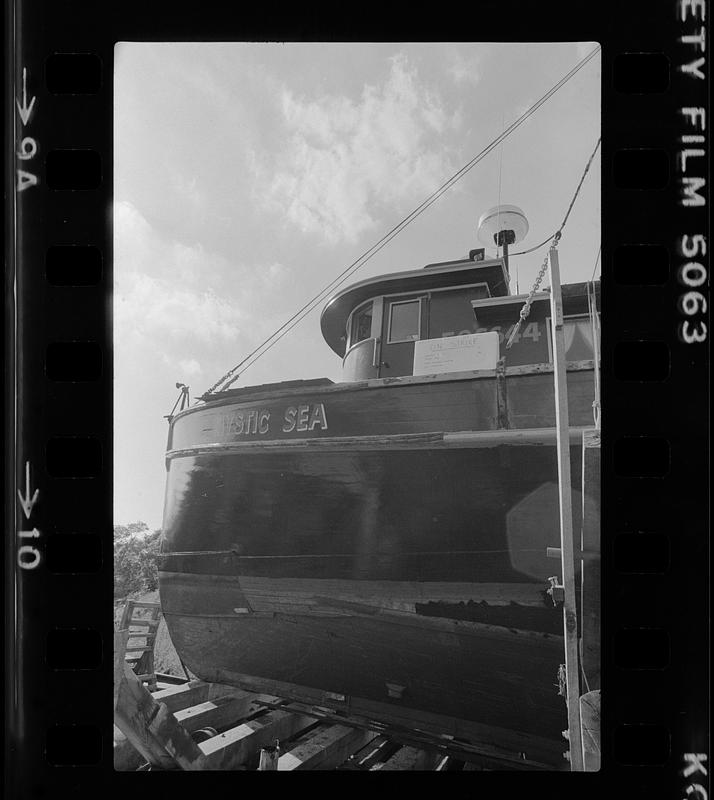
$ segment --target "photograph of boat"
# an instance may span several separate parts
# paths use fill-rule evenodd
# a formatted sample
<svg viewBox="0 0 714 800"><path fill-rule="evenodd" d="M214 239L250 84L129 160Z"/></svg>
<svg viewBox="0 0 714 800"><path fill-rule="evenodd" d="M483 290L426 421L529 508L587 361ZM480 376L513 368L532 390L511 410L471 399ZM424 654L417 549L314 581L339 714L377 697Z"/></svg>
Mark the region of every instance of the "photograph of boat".
<svg viewBox="0 0 714 800"><path fill-rule="evenodd" d="M547 769L598 769L572 714L584 694L600 690L599 571L600 292L595 251L574 269L571 213L580 214L581 190L598 177L593 162L599 151L598 129L577 152L547 221L528 206L525 171L501 193L503 142L558 89L519 109L518 125L508 126L499 113L496 138L387 235L304 305L295 292L297 277L273 293L293 316L264 340L253 332L248 355L201 394L178 381L179 397L168 416L163 513L157 562L160 611L185 673L205 682L231 686L430 737L464 743ZM497 154L501 144L497 191L478 192L479 205L451 196L453 224L426 247L383 259L371 272L354 273L492 150ZM163 285L178 313L160 322L170 331L205 304L214 318L192 328L172 364L201 376L190 342L234 337L230 305L218 294L197 294L187 303L168 279ZM320 219L331 258L336 256L329 179L323 206L289 198L301 188L283 176L276 185L288 194L283 225L300 223L312 236ZM242 374L315 308L321 313L303 342L290 337L294 364L260 372L254 384ZM320 107L282 92L282 110L291 124L307 126L299 154L321 140L331 123ZM137 276L126 298L138 297L155 320L159 315L144 299L152 290L158 300L162 283ZM553 87L563 86L598 53L596 44L579 48L577 66ZM120 218L149 240L128 202ZM204 280L175 248L194 287ZM336 104L345 125L352 125L355 107ZM271 302L249 309L257 328L261 312L273 313ZM421 100L432 119L440 108L426 92ZM373 86L360 95L365 108L376 101ZM407 63L391 57L392 76ZM270 267L278 286L286 269ZM577 756L567 752L577 733ZM464 82L454 66L452 80Z"/></svg>
<svg viewBox="0 0 714 800"><path fill-rule="evenodd" d="M565 706L552 687L562 658L562 618L546 591L553 566L545 552L559 543L555 416L552 366L549 359L549 294L537 293L524 329L508 352L498 340L515 322L526 297L509 295L505 259L485 260L479 249L473 257L374 278L346 288L328 302L320 320L326 343L343 359L344 383L316 379L215 392L171 419L167 456L168 476L160 575L161 602L173 640L188 668L201 678L291 691L292 685L465 720L557 741L565 723ZM598 284L575 284L562 287L568 364L572 478L576 528L582 507L581 440L583 431L593 427L595 306L598 302ZM496 341L496 358L490 368L450 370L454 345L473 357L482 330ZM413 375L417 340L441 348L432 362L445 372Z"/></svg>

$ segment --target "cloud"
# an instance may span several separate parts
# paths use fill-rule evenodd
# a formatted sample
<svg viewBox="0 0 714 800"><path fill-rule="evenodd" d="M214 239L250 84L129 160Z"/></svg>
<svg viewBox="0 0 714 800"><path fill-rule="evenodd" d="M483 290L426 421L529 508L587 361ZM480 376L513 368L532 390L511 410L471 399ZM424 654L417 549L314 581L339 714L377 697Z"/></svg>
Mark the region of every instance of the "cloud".
<svg viewBox="0 0 714 800"><path fill-rule="evenodd" d="M136 272L130 272L117 281L115 292L115 336L117 340L126 339L134 342L168 336L176 343L180 340L194 339L206 343L221 339L229 342L239 334L234 307L209 291L198 292L172 286L170 282Z"/></svg>
<svg viewBox="0 0 714 800"><path fill-rule="evenodd" d="M202 377L204 374L204 370L201 364L195 359L178 359L172 358L162 353L162 361L168 366L178 370L182 379L189 380Z"/></svg>
<svg viewBox="0 0 714 800"><path fill-rule="evenodd" d="M385 208L404 210L406 204L421 201L453 171L450 155L443 141L444 134L458 126L459 116L447 112L438 96L426 88L403 55L392 57L388 76L382 86L365 86L357 102L346 96L327 96L311 99L297 96L287 89L282 92L281 111L286 133L286 148L272 163L256 155L253 161L257 182L257 193L266 195L270 207L283 215L304 233L317 234L333 245L343 240L354 241L359 235L375 226L378 217Z"/></svg>
<svg viewBox="0 0 714 800"><path fill-rule="evenodd" d="M175 341L190 339L205 342L234 339L239 332L237 312L231 303L218 296L214 287L219 286L230 266L222 256L206 252L200 244L192 246L176 241L168 241L154 230L133 205L123 202L115 206L115 265L114 310L115 341L120 348L131 343L138 344L147 339L159 340L167 336Z"/></svg>
<svg viewBox="0 0 714 800"><path fill-rule="evenodd" d="M448 67L448 72L454 81L458 84L470 83L471 84L476 84L481 80L480 59L477 55L466 57L458 51L452 51L450 58L450 63Z"/></svg>
<svg viewBox="0 0 714 800"><path fill-rule="evenodd" d="M283 312L271 301L277 291L290 283L291 276L280 262L263 265L234 264L219 254L207 251L201 243L187 244L160 234L131 203L122 202L115 205L114 224L115 229L114 338L116 360L121 368L148 369L147 357L152 353L160 356L160 362L177 370L185 378L202 377L204 369L213 369L220 353L246 350L276 327L274 316Z"/></svg>

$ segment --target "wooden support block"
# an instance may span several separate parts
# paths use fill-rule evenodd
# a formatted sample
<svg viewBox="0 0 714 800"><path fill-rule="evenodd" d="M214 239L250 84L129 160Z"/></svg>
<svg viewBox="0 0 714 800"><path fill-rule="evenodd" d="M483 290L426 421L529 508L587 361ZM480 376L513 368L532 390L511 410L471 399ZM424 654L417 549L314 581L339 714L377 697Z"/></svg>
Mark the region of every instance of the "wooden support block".
<svg viewBox="0 0 714 800"><path fill-rule="evenodd" d="M114 724L113 745L113 765L115 770L120 771L136 771L143 764L147 762L144 758L127 739L118 727Z"/></svg>
<svg viewBox="0 0 714 800"><path fill-rule="evenodd" d="M149 726L148 733L164 746L166 753L172 758L174 763L183 770L192 771L199 771L207 768L203 754L189 733L176 719L174 715L162 704L158 706L158 711Z"/></svg>
<svg viewBox="0 0 714 800"><path fill-rule="evenodd" d="M166 750L163 743L151 732L151 722L157 715L157 709L161 708L151 697L149 693L133 673L130 667L126 664L124 678L120 683L114 714L114 722L138 752L151 764L162 769L174 769L176 765L173 758ZM184 731L185 737L190 735Z"/></svg>
<svg viewBox="0 0 714 800"><path fill-rule="evenodd" d="M151 629L157 628L160 624L161 620L131 618L129 621L129 627L138 626L145 626Z"/></svg>
<svg viewBox="0 0 714 800"><path fill-rule="evenodd" d="M203 769L220 770L234 769L243 765L251 759L257 759L260 748L274 744L276 739L281 740L288 738L304 727L314 723L312 717L277 710L268 713L258 719L251 720L199 744L199 747L205 757Z"/></svg>
<svg viewBox="0 0 714 800"><path fill-rule="evenodd" d="M268 695L254 694L253 699L244 716L249 717L262 711L268 708L276 710L281 706L287 705L286 701L273 695ZM302 709L298 709L297 713L301 713ZM287 709L279 709L281 710L288 710Z"/></svg>
<svg viewBox="0 0 714 800"><path fill-rule="evenodd" d="M190 682L191 679L185 676L180 676L157 671L155 672L158 681L159 681L167 685L163 688L167 688L184 685ZM192 679L196 682L197 682L197 679Z"/></svg>
<svg viewBox="0 0 714 800"><path fill-rule="evenodd" d="M428 751L409 746L404 746L379 767L383 770L390 771L433 771L435 768L442 754L437 751Z"/></svg>
<svg viewBox="0 0 714 800"><path fill-rule="evenodd" d="M155 701L165 704L168 709L174 713L181 709L203 702L209 698L210 684L199 681L193 681L185 684L157 691L151 694Z"/></svg>
<svg viewBox="0 0 714 800"><path fill-rule="evenodd" d="M213 700L208 700L199 704L175 712L176 719L190 732L208 727L219 729L235 723L244 717L252 701L253 693L243 692L242 695L220 697Z"/></svg>
<svg viewBox="0 0 714 800"><path fill-rule="evenodd" d="M160 611L160 603L150 602L130 601L134 609L139 608L150 609L154 611Z"/></svg>
<svg viewBox="0 0 714 800"><path fill-rule="evenodd" d="M115 631L114 638L113 693L113 705L116 709L119 690L123 679L125 664L125 652L128 639L128 630Z"/></svg>
<svg viewBox="0 0 714 800"><path fill-rule="evenodd" d="M340 725L332 725L325 727L320 727L305 741L300 743L294 748L280 756L278 763L278 771L301 770L332 769L343 762L354 752L376 738L377 734L366 730Z"/></svg>
<svg viewBox="0 0 714 800"><path fill-rule="evenodd" d="M163 769L175 769L177 765L183 769L202 769L203 756L189 734L177 721L164 704L158 704L125 661L122 644L125 632L120 630L115 636L114 672L115 679L114 696L114 722L134 748L153 766Z"/></svg>

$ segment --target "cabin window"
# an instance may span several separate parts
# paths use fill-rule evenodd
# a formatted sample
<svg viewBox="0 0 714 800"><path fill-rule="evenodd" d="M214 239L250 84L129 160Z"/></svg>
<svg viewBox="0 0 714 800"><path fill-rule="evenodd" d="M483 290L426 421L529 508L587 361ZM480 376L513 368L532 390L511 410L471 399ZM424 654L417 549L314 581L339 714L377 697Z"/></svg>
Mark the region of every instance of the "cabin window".
<svg viewBox="0 0 714 800"><path fill-rule="evenodd" d="M351 319L349 342L349 347L371 337L373 303L369 302L353 312Z"/></svg>
<svg viewBox="0 0 714 800"><path fill-rule="evenodd" d="M391 303L389 325L388 343L403 342L418 340L420 335L421 299L396 302Z"/></svg>

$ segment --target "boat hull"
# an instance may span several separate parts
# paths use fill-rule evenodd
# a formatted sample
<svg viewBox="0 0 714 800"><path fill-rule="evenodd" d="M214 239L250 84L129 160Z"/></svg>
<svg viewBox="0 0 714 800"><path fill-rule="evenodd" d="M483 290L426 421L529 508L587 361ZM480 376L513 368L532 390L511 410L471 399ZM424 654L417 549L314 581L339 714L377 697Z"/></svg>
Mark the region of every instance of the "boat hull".
<svg viewBox="0 0 714 800"><path fill-rule="evenodd" d="M408 719L418 728L437 718L431 729L452 735L448 719L496 746L525 752L536 741L558 761L563 748L560 734L567 726L565 705L558 691L558 670L563 661L562 613L547 594L548 578L560 571L545 549L560 546L556 446L553 429L499 429L498 386L479 385L481 395L493 391L492 411L481 430L468 430L452 408L451 432L425 432L419 414L395 436L370 430L326 437L318 424L313 437L267 441L242 437L216 419L235 419L236 409L207 410L201 439L199 415L174 437L170 453L160 573L161 603L173 641L185 665L198 677L341 707L388 719ZM574 526L580 525L581 452L578 434L571 441ZM396 415L403 397L395 393L381 402ZM365 392L353 393L353 419L359 414ZM329 399L305 401L312 409L322 401L330 419ZM426 407L424 387L413 395ZM351 396L344 392L339 399L346 410ZM223 441L211 441L217 429L224 432ZM462 382L458 396L466 396L468 385Z"/></svg>
<svg viewBox="0 0 714 800"><path fill-rule="evenodd" d="M479 744L525 753L530 758L558 764L562 746L555 746L567 725L565 705L557 693L557 668L562 659L562 639L556 636L511 631L503 628L388 612L366 613L345 609L343 614L253 612L236 617L213 615L208 618L170 612L167 616L172 637L188 668L202 679L238 684L248 688L390 721L411 722L424 730L474 739L473 729L468 723L477 723Z"/></svg>

